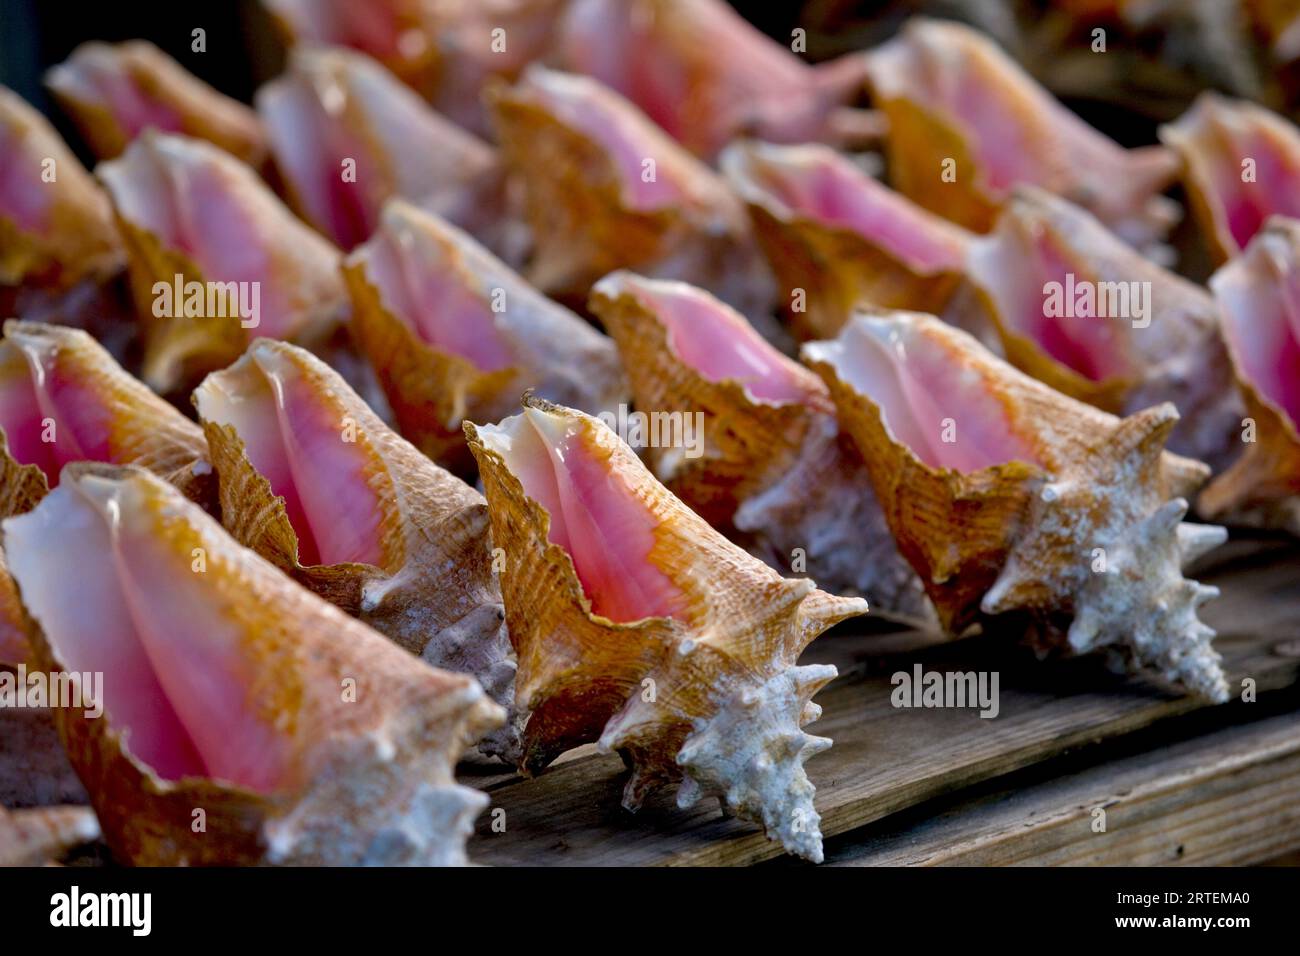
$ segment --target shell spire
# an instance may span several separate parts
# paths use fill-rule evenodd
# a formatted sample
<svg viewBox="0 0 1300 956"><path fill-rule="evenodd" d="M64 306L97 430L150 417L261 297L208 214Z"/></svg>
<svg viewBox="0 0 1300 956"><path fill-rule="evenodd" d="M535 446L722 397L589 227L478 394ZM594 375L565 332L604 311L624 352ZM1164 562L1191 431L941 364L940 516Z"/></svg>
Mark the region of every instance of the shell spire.
<svg viewBox="0 0 1300 956"><path fill-rule="evenodd" d="M1206 488L1198 502L1198 510L1214 520L1283 529L1300 537L1300 314L1295 306L1300 296L1300 221L1276 216L1251 241L1244 253L1217 271L1209 282L1221 309L1223 334L1247 408L1239 433L1244 446L1238 459Z"/></svg>
<svg viewBox="0 0 1300 956"><path fill-rule="evenodd" d="M46 670L105 675L93 707L55 707L60 737L87 790L110 848L119 860L141 865L220 864L453 864L463 862L465 839L488 797L456 784L451 773L463 749L504 718L471 677L432 669L298 585L227 535L217 523L167 484L142 469L83 463L65 467L59 486L31 513L4 522L5 550L32 621L31 636L38 664ZM79 600L67 601L59 568L79 567ZM106 559L86 563L86 552Z"/></svg>
<svg viewBox="0 0 1300 956"><path fill-rule="evenodd" d="M511 638L519 659L518 701L527 712L522 769L535 773L565 750L588 741L623 753L633 770L624 792L624 806L635 810L649 790L679 782L678 801L686 805L703 794L718 795L731 812L764 825L790 852L821 859L819 824L803 762L828 744L801 729L821 713L810 697L836 675L833 666L797 666L797 656L820 632L840 621L866 612L866 601L825 595L806 579L785 579L723 538L654 479L631 450L604 424L582 413L527 396L523 413L494 426L465 423L471 447L479 461L497 544L506 553L502 581Z"/></svg>
<svg viewBox="0 0 1300 956"><path fill-rule="evenodd" d="M526 276L543 291L567 302L583 302L592 284L609 272L623 267L656 277L677 278L707 289L744 312L767 311L773 292L772 279L756 245L743 208L719 174L687 152L629 101L589 78L532 66L513 87L488 89L504 158L520 182L536 248Z"/></svg>
<svg viewBox="0 0 1300 956"><path fill-rule="evenodd" d="M332 369L306 351L286 343L259 338L232 367L209 376L193 395L220 482L222 520L228 532L310 589L359 618L432 666L474 674L492 699L510 708L515 675L499 588L493 571L487 507L481 494L435 464L386 426ZM513 718L479 744L483 753L514 762L518 749L518 722Z"/></svg>
<svg viewBox="0 0 1300 956"><path fill-rule="evenodd" d="M523 391L531 387L546 398L596 412L617 406L626 388L615 345L578 316L542 295L470 236L435 215L398 199L386 204L377 233L347 257L343 270L354 308L351 326L353 337L374 368L404 436L431 457L460 474L474 471L460 424L465 418L495 420L511 412Z"/></svg>
<svg viewBox="0 0 1300 956"><path fill-rule="evenodd" d="M101 164L96 171L108 187L128 250L132 291L145 330L144 380L159 392L172 392L235 360L254 336L263 335L306 342L324 341L337 324L347 300L338 271L339 251L298 219L276 197L251 168L209 143L146 129L119 158Z"/></svg>
<svg viewBox="0 0 1300 956"><path fill-rule="evenodd" d="M806 572L833 592L864 594L876 612L914 622L930 623L934 617L917 577L896 548L855 445L839 431L829 394L821 379L768 344L740 314L702 290L681 283L620 272L603 278L593 290L590 306L619 345L632 383L637 412L653 421L682 422L680 430L663 429L645 453L660 480L696 512L774 568Z"/></svg>
<svg viewBox="0 0 1300 956"><path fill-rule="evenodd" d="M857 316L835 341L806 345L803 355L828 382L844 425L858 442L899 547L919 574L947 629L956 634L985 615L1021 612L1044 631L1049 646L1082 651L1104 646L1136 665L1218 702L1227 698L1227 686L1211 641L1214 632L1198 620L1195 610L1218 590L1182 578L1182 565L1227 539L1222 527L1182 524L1188 498L1209 477L1206 466L1163 450L1179 416L1168 402L1120 419L1064 396L997 359L968 335L932 317L910 312Z"/></svg>

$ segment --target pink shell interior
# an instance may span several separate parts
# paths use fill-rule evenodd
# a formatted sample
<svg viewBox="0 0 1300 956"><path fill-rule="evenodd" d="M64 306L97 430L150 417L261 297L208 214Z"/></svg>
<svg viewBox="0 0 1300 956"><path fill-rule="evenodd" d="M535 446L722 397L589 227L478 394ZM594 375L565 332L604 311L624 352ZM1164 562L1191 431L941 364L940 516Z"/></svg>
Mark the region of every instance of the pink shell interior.
<svg viewBox="0 0 1300 956"><path fill-rule="evenodd" d="M841 379L880 408L885 423L896 440L906 445L922 462L934 468L949 468L966 473L1015 460L1036 463L1036 453L1014 432L1003 405L991 391L988 373L966 360L951 344L926 333L913 316L859 316L850 322L836 341L806 346L808 356L831 362ZM947 420L951 420L955 441L943 441Z"/></svg>
<svg viewBox="0 0 1300 956"><path fill-rule="evenodd" d="M530 407L499 425L480 428L485 444L500 454L527 494L550 515L549 541L567 551L594 613L621 624L649 617L672 617L682 612L686 596L650 561L659 520L632 490L628 480L636 476L620 474L620 466L609 467L619 456L602 462L592 451L590 429L596 427L581 419Z"/></svg>
<svg viewBox="0 0 1300 956"><path fill-rule="evenodd" d="M121 50L105 44L95 44L78 50L69 60L51 70L48 81L65 95L107 111L118 124L127 140L132 140L145 129L152 128L165 132L181 132L184 124L183 117L174 109L142 89L135 79L128 60Z"/></svg>
<svg viewBox="0 0 1300 956"><path fill-rule="evenodd" d="M156 515L131 487L89 476L57 488L32 512L5 522L5 551L27 607L39 623L65 671L102 673L104 711L132 754L168 781L190 776L215 778L262 792L273 792L284 781L289 761L282 738L247 709L244 690L261 680L230 618L204 594L204 576L191 570L192 556L155 532ZM67 600L66 575L68 567L77 567L77 600ZM86 554L103 556L86 562Z"/></svg>
<svg viewBox="0 0 1300 956"><path fill-rule="evenodd" d="M273 493L283 498L290 523L298 537L300 564L309 565L357 562L378 565L382 563L383 514L367 446L360 441L345 441L348 425L341 405L331 402L317 380L304 375L302 365L287 352L288 347L258 339L236 366L208 377L195 394L202 419L235 428L255 469L269 481Z"/></svg>
<svg viewBox="0 0 1300 956"><path fill-rule="evenodd" d="M49 185L40 182L42 160L46 153L41 146L39 134L42 130L27 124L41 121L40 116L18 97L0 87L0 217L8 218L22 231L40 235L45 233L54 192Z"/></svg>

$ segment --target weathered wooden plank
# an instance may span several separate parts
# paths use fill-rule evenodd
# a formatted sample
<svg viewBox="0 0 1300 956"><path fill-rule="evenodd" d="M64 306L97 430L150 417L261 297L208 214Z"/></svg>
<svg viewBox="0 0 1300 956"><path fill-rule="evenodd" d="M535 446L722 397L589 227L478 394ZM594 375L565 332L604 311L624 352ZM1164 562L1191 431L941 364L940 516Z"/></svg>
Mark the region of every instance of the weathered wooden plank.
<svg viewBox="0 0 1300 956"><path fill-rule="evenodd" d="M815 659L831 657L850 664L847 675L817 698L826 712L813 731L835 740L835 747L808 763L825 835L844 833L935 796L1011 772L1064 751L1134 731L1205 705L1138 681L1108 675L1095 658L1042 663L1030 660L1003 636L988 636L887 654L878 647L898 638L833 637L813 645ZM496 806L506 811L504 832L492 832L490 815L485 815L469 852L481 863L644 865L649 864L748 864L777 856L781 850L750 825L724 818L713 800L680 811L663 795L632 816L617 807L623 768L615 755L594 755L572 760L529 782L514 779L483 781ZM1205 608L1205 618L1221 632L1217 642L1235 686L1250 676L1263 693L1293 683L1300 660L1300 555L1293 546L1275 543L1237 545L1228 564L1214 567L1202 577L1222 587L1225 596ZM998 670L1002 712L991 721L964 710L895 710L890 703L890 674L911 668L918 661L927 670Z"/></svg>
<svg viewBox="0 0 1300 956"><path fill-rule="evenodd" d="M1024 787L1009 786L954 805L918 823L907 825L886 820L827 845L827 865L1248 865L1300 850L1300 713L1294 712L1229 728Z"/></svg>

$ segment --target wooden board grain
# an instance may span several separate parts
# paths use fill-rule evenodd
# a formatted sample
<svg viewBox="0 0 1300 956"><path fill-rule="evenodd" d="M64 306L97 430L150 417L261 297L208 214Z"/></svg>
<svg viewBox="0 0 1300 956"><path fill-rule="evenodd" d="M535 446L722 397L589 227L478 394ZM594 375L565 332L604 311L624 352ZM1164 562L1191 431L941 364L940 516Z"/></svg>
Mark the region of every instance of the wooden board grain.
<svg viewBox="0 0 1300 956"><path fill-rule="evenodd" d="M828 845L826 863L833 866L946 865L1237 865L1261 863L1300 849L1300 713L1292 712L1236 726L1055 777L1030 786L1006 786L956 804L913 823L887 821Z"/></svg>
<svg viewBox="0 0 1300 956"><path fill-rule="evenodd" d="M1203 702L1169 693L1145 681L1115 677L1104 670L1096 657L1038 663L999 634L937 645L923 635L885 636L831 636L812 645L810 659L835 661L845 675L817 698L826 711L812 731L835 740L833 748L808 762L825 836L842 834L942 794L1004 775L1070 750L1124 735L1206 706ZM493 814L485 813L470 847L471 858L485 864L580 865L743 865L777 857L782 851L752 825L723 817L715 800L681 811L667 794L655 797L635 816L618 807L624 771L617 755L586 755L557 766L533 781L489 776L479 782L505 814L503 832L493 831ZM1225 551L1219 564L1202 572L1202 579L1219 585L1224 595L1204 609L1204 618L1221 633L1217 641L1234 689L1249 677L1262 695L1294 683L1300 663L1300 552L1291 544L1250 542ZM890 705L890 675L920 662L926 670L998 670L1001 712L994 720L982 719L972 710L899 710ZM1251 706L1235 701L1224 708Z"/></svg>

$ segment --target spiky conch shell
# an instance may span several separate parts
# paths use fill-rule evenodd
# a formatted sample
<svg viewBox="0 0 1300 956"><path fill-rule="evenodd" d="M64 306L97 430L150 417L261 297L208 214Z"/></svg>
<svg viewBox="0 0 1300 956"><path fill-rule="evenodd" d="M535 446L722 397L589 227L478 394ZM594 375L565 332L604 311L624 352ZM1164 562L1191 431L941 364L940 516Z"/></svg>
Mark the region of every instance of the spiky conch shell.
<svg viewBox="0 0 1300 956"><path fill-rule="evenodd" d="M805 345L804 358L828 383L844 427L857 441L899 548L920 575L945 627L954 634L992 615L1023 611L1041 629L1043 643L1081 653L1103 647L1129 666L1144 667L1213 700L1226 700L1227 685L1211 642L1214 632L1197 618L1196 609L1219 591L1182 578L1181 567L1226 540L1222 527L1183 523L1187 500L1209 476L1205 465L1162 451L1178 415L1168 402L1120 419L1063 395L997 359L970 336L928 315L895 312L856 316L835 341ZM846 358L855 347L897 350L897 355L941 355L955 384L979 390L1001 409L1009 433L1035 462L1015 458L969 471L930 466L895 436L876 400L844 375Z"/></svg>
<svg viewBox="0 0 1300 956"><path fill-rule="evenodd" d="M649 280L621 271L604 278L594 288L589 305L620 347L638 410L651 414L668 408L679 414L702 416L701 455L693 458L674 447L649 447L645 453L660 481L698 514L777 570L788 566L796 550L804 553L808 575L833 592L867 596L875 613L928 627L935 619L919 580L895 546L855 445L838 429L834 406L820 378L790 361L787 372L798 379L807 401L776 401L755 397L740 379L710 380L681 357L663 320L641 291L699 295L707 307L732 312L733 321L744 324L744 318L701 290L663 280Z"/></svg>
<svg viewBox="0 0 1300 956"><path fill-rule="evenodd" d="M342 271L354 306L349 328L357 346L374 368L403 435L427 455L460 475L474 470L460 423L465 419L498 420L517 406L519 395L530 386L549 399L595 412L615 407L625 396L626 385L614 345L579 317L546 298L469 235L436 216L398 199L385 204L377 234L346 257ZM478 301L518 362L507 368L486 372L467 358L425 341L412 326L412 317L399 315L369 271L382 243L419 261L425 250L435 250L452 279ZM504 310L495 307L498 294L504 298Z"/></svg>
<svg viewBox="0 0 1300 956"><path fill-rule="evenodd" d="M516 86L492 85L486 92L505 161L523 187L525 213L534 235L534 257L525 274L529 281L549 295L579 308L593 283L612 270L627 268L658 277L675 278L706 288L746 313L767 311L774 291L771 276L753 238L743 207L715 172L685 151L629 102L588 78L558 73L533 66ZM673 204L641 209L627 194L615 160L598 141L548 109L541 93L546 87L575 88L616 115L655 165L656 179L678 183L683 196Z"/></svg>
<svg viewBox="0 0 1300 956"><path fill-rule="evenodd" d="M1159 127L1160 140L1180 156L1184 188L1194 217L1215 264L1222 265L1240 253L1251 236L1234 235L1234 215L1223 204L1232 198L1223 191L1224 177L1245 195L1255 193L1251 200L1256 228L1263 226L1269 212L1283 213L1297 210L1293 197L1300 179L1300 130L1285 118L1252 102L1230 99L1209 90L1201 94L1177 121ZM1252 177L1246 179L1246 161L1250 160Z"/></svg>
<svg viewBox="0 0 1300 956"><path fill-rule="evenodd" d="M292 582L270 564L229 537L217 523L164 482L140 468L78 463L65 467L60 486L33 513L4 522L6 547L29 614L29 634L37 665L49 672L78 672L58 652L63 636L46 637L52 621L62 621L58 596L43 594L42 562L56 542L73 549L80 542L46 533L59 507L81 507L98 517L109 546L120 551L123 537L143 533L153 541L180 590L190 592L187 613L212 612L231 627L229 652L257 678L238 687L246 716L275 740L284 760L279 785L264 791L204 775L164 779L132 752L127 729L115 725L111 698L98 719L73 706L53 710L61 740L89 794L113 856L136 865L353 864L455 864L464 862L464 841L488 797L454 783L453 768L462 750L504 719L473 678L429 668L369 628ZM133 603L131 618L163 612L151 603ZM166 667L197 667L195 660L170 659ZM118 574L115 561L105 559L98 573ZM195 553L205 560L202 576L194 572ZM201 680L208 685L220 675L205 671ZM156 578L149 585L176 595ZM348 681L354 681L355 697L347 700ZM59 504L75 494L81 503ZM204 829L194 826L201 808Z"/></svg>
<svg viewBox="0 0 1300 956"><path fill-rule="evenodd" d="M0 867L37 866L57 861L60 856L77 846L91 843L100 837L100 829L94 813L90 808L81 806L48 806L11 810L0 806Z"/></svg>
<svg viewBox="0 0 1300 956"><path fill-rule="evenodd" d="M635 810L650 790L679 781L677 805L687 807L705 794L718 795L734 815L759 822L790 851L820 861L822 836L803 762L831 744L800 729L821 714L810 697L837 675L832 665L795 665L799 653L828 626L866 612L865 600L827 595L806 579L786 579L726 540L655 480L633 452L595 418L526 396L524 413L497 426L464 425L471 447L479 461L497 544L505 553L502 586L510 634L518 656L517 700L528 713L521 770L535 773L568 748L596 740L604 751L620 751L633 770L623 793L623 806ZM686 607L678 617L648 617L618 624L593 612L568 550L550 541L551 514L527 494L496 446L513 422L531 428L527 416L546 416L572 430L612 477L624 483L655 523L653 550L647 559L685 595Z"/></svg>
<svg viewBox="0 0 1300 956"><path fill-rule="evenodd" d="M44 116L7 88L0 87L0 142L5 146L6 177L27 170L32 193L49 198L43 230L14 220L8 210L0 209L0 285L12 286L33 283L66 289L85 279L103 282L119 271L126 261L114 224L111 206L106 196ZM56 177L48 183L41 179L48 160Z"/></svg>
<svg viewBox="0 0 1300 956"><path fill-rule="evenodd" d="M119 115L114 107L124 107L122 114L130 111L171 113L168 125L172 130L212 142L253 167L263 167L267 154L262 128L255 113L245 105L221 93L191 73L155 45L142 39L113 44L92 41L80 44L65 61L52 67L45 75L45 84L73 121L85 140L100 159L119 155L139 130L136 117ZM131 102L118 104L112 102L114 95L122 95ZM128 89L120 94L114 84Z"/></svg>
<svg viewBox="0 0 1300 956"><path fill-rule="evenodd" d="M479 751L512 762L518 757L518 720L513 716L514 669L499 588L493 571L487 505L479 492L437 465L385 425L335 371L303 349L275 340L257 339L232 367L210 375L193 395L219 481L222 522L229 533L309 589L380 632L436 668L473 674L491 697L511 714L504 726L480 740ZM253 375L266 380L279 401L283 369L302 379L319 401L318 410L367 462L362 476L381 511L382 567L361 562L301 565L298 538L282 499L255 466L235 425L220 421L222 403L253 400L241 393L241 380ZM295 420L281 407L267 412L294 435L311 424Z"/></svg>
<svg viewBox="0 0 1300 956"><path fill-rule="evenodd" d="M1294 276L1300 275L1300 221L1275 216L1253 239L1243 254L1220 269L1211 279L1211 287L1223 306L1225 334L1240 390L1245 400L1247 418L1242 421L1243 432L1253 422L1254 440L1245 443L1240 457L1205 489L1196 505L1210 519L1251 526L1283 529L1300 537L1300 425L1253 380L1240 350L1247 335L1266 345L1275 361L1294 361L1300 353L1300 325L1296 324L1293 300ZM1289 350L1262 326L1264 310L1252 308L1249 302L1231 305L1230 297L1262 295L1275 290L1281 302L1279 312L1283 323L1290 317L1292 343ZM1291 368L1290 375L1300 374L1300 368Z"/></svg>
<svg viewBox="0 0 1300 956"><path fill-rule="evenodd" d="M982 33L955 22L913 17L898 36L866 54L874 105L886 114L889 131L886 140L892 184L916 203L977 233L989 230L1010 184L1035 183L1089 208L1126 240L1140 247L1160 239L1176 219L1176 205L1158 194L1177 176L1177 161L1161 146L1127 150L1091 127L1051 97L1031 77ZM966 103L997 113L999 141L989 147L1016 151L1020 168L1014 182L991 182L978 137L968 127L974 114L953 115L950 103L935 103L927 94L960 92ZM941 175L951 167L953 178Z"/></svg>
<svg viewBox="0 0 1300 956"><path fill-rule="evenodd" d="M965 245L970 237L961 228L933 214L877 183L880 203L893 215L908 215L914 228L926 230L936 241L952 247L953 268L928 268L906 261L892 249L848 227L823 221L788 205L764 183L764 166L786 164L849 163L830 148L814 145L780 147L758 142L737 142L726 148L720 158L721 167L731 185L746 203L759 245L777 278L783 311L801 338L824 338L836 335L857 304L939 313L952 297L961 282ZM803 300L799 309L791 306L797 291L803 291Z"/></svg>
<svg viewBox="0 0 1300 956"><path fill-rule="evenodd" d="M1139 255L1085 210L1037 187L1016 187L991 233L970 243L965 270L970 294L957 299L943 318L969 331L990 323L1009 363L1061 392L1117 415L1129 415L1164 401L1173 402L1182 417L1168 440L1170 449L1221 468L1231 452L1241 415L1241 404L1232 386L1231 366L1219 332L1218 308L1206 290ZM1036 309L1046 309L1046 280L1064 288L1067 276L1074 276L1075 287L1094 289L1099 310L1106 287L1122 288L1131 313L1138 305L1129 295L1144 295L1147 327L1137 327L1137 314L1081 316L1077 319L1104 333L1105 358L1121 371L1099 378L1089 377L1053 355L1016 322L1021 295Z"/></svg>
<svg viewBox="0 0 1300 956"><path fill-rule="evenodd" d="M144 331L143 380L164 395L194 384L209 372L224 367L239 357L256 331L244 327L234 307L227 302L226 315L186 316L180 303L173 303L172 315L156 315L154 286L160 282L172 288L179 274L183 283L225 282L228 277L205 275L202 267L182 250L166 246L159 236L123 213L124 194L134 188L132 164L160 161L171 152L189 152L196 162L206 162L230 180L230 188L243 191L247 207L273 235L244 237L248 243L262 243L270 259L265 268L279 289L285 291L291 310L277 334L304 344L324 345L344 314L346 294L338 274L339 250L293 215L250 168L215 146L199 141L146 129L119 158L100 164L96 171L113 195L115 218L127 250L130 285ZM166 190L175 184L153 182L153 189ZM262 294L267 290L268 275L259 276Z"/></svg>

